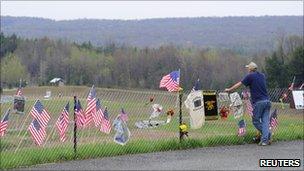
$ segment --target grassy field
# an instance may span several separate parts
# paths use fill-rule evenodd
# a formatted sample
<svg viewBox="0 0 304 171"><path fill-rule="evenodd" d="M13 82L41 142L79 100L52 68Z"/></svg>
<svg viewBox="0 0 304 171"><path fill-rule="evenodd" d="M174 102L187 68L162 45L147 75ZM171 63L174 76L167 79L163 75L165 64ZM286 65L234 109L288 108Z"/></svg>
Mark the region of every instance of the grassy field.
<svg viewBox="0 0 304 171"><path fill-rule="evenodd" d="M243 137L237 137L237 121L230 114L227 120L206 121L205 125L201 128L195 130L189 129L189 138L180 143L178 138L179 134L178 129L179 124L178 109L176 106L176 95L165 92L157 91L146 91L103 89L97 89L97 97L101 99L102 107L108 107L111 122L120 112L121 108L125 109L129 116L128 126L131 133L130 141L125 146L121 146L113 142L114 130L109 134L105 134L99 131L93 124L88 128L78 130L78 143L79 147L76 157L73 152L73 96L76 95L81 101L83 108L86 108L86 97L90 87L37 87L35 88L24 88L24 94L26 98L25 115L12 114L10 115L8 131L5 136L1 138L0 144L1 156L1 168L13 168L41 163L61 161L75 159L80 159L128 154L172 150L220 145L226 145L248 143L252 143L252 138L256 132L251 122L251 118L245 113L244 118L247 124L247 134ZM273 135L274 141L283 140L287 140L304 139L303 126L303 115L301 110L290 109L287 104L283 110L279 103L272 103L272 109L278 109L278 115L279 125ZM47 137L43 146L37 147L33 142L27 129L32 119L28 113L37 99L40 99L51 116L47 129ZM174 108L175 114L171 123L151 129L139 129L135 127L135 122L148 119L151 112L151 104L145 105L151 95L155 97L154 103L162 104L165 112L170 108ZM70 123L67 134L68 139L65 143L60 142L58 132L54 125L60 113L67 102L70 103ZM3 103L1 106L1 116L5 110L12 107L12 103ZM183 114L184 121L189 125L189 115L184 107ZM44 97L46 89L52 91L52 98L47 100ZM3 95L13 95L16 90L5 90ZM164 113L157 120L166 120L166 114ZM60 92L62 97L57 97Z"/></svg>

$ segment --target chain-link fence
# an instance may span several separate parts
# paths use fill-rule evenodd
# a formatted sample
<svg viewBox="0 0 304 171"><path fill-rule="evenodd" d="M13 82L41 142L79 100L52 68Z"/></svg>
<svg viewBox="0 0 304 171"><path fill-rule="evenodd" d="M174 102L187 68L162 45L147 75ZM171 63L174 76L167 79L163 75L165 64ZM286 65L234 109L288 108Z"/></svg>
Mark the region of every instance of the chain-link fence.
<svg viewBox="0 0 304 171"><path fill-rule="evenodd" d="M179 140L179 126L180 126L178 94L161 91L139 91L96 88L97 96L101 101L101 105L104 110L107 106L110 122L113 124L114 119L120 114L122 107L128 116L128 121L126 122L131 134L129 140L125 146L120 146L113 141L116 132L113 128L109 134L103 133L92 122L87 128L77 128L77 146L83 150L93 154L88 156L94 156L93 153L104 153L104 156L111 156L120 153L114 150L124 148L128 149L127 153L145 152L143 148L155 148L160 142L164 143L167 140ZM0 145L2 156L2 161L10 156L21 156L29 151L41 150L38 152L40 157L48 156L57 150L62 151L58 157L60 159L66 159L65 155L73 153L74 135L74 95L80 100L84 111L88 105L86 99L89 92L90 88L86 87L39 87L37 88L24 88L23 93L26 98L25 109L24 114L10 114L6 134L2 136ZM203 142L208 141L208 145L223 144L231 144L234 140L241 141L250 142L256 131L251 122L250 116L244 111L243 117L246 122L246 137L237 137L238 125L232 114L229 114L227 119L207 120L201 128L197 129L191 129L190 124L190 116L187 109L183 103L182 108L183 122L189 126L187 139L192 139ZM303 139L303 110L294 109L292 105L292 97L291 92L286 89L270 89L269 93L272 103L271 111L277 108L278 114L278 125L273 138L278 140L282 139ZM46 136L44 142L41 146L36 145L33 140L28 128L33 119L29 113L38 98L51 116L46 129ZM68 101L70 105L69 114L69 124L66 132L67 140L63 143L60 138L56 122ZM5 91L1 98L1 119L7 109L13 107L13 91ZM159 116L151 119L150 117L153 112L152 104L160 104L162 109ZM173 118L168 120L167 111L174 110ZM96 145L107 146L109 149L104 149L92 148ZM189 92L184 92L182 102L184 102ZM29 156L23 156L25 160L34 160ZM14 162L12 157L12 161L6 161L7 166L10 162ZM45 94L48 90L52 94Z"/></svg>

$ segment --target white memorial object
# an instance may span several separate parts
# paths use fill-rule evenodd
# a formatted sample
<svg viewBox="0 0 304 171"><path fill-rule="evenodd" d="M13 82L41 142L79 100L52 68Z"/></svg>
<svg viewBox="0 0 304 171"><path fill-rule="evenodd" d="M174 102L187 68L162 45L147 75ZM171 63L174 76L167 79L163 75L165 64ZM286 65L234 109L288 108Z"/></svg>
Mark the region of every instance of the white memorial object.
<svg viewBox="0 0 304 171"><path fill-rule="evenodd" d="M188 95L186 100L185 103L186 108L188 108L190 116L190 126L192 129L196 129L201 128L202 124L203 126L205 122L205 117L204 104L202 91L198 90L200 91L193 91Z"/></svg>
<svg viewBox="0 0 304 171"><path fill-rule="evenodd" d="M151 114L149 119L156 118L161 114L163 107L159 104L153 104L152 106L153 112Z"/></svg>
<svg viewBox="0 0 304 171"><path fill-rule="evenodd" d="M228 107L231 103L228 93L222 92L220 93L219 94L219 99L218 97L219 106L220 108L224 106Z"/></svg>
<svg viewBox="0 0 304 171"><path fill-rule="evenodd" d="M51 91L46 91L46 95L44 97L45 99L49 99L51 96Z"/></svg>
<svg viewBox="0 0 304 171"><path fill-rule="evenodd" d="M129 141L131 133L130 132L125 121L122 120L120 116L116 117L116 118L113 123L113 126L116 132L114 136L114 142L115 142L121 145L124 145Z"/></svg>
<svg viewBox="0 0 304 171"><path fill-rule="evenodd" d="M242 101L240 95L236 92L230 94L230 98L232 105L233 106L237 106L242 105Z"/></svg>
<svg viewBox="0 0 304 171"><path fill-rule="evenodd" d="M231 104L232 109L234 116L235 119L241 118L243 115L244 111L242 101L239 94L237 92L233 92L235 93L230 94L230 99L232 103Z"/></svg>
<svg viewBox="0 0 304 171"><path fill-rule="evenodd" d="M292 93L295 106L296 109L304 109L304 90L293 90Z"/></svg>

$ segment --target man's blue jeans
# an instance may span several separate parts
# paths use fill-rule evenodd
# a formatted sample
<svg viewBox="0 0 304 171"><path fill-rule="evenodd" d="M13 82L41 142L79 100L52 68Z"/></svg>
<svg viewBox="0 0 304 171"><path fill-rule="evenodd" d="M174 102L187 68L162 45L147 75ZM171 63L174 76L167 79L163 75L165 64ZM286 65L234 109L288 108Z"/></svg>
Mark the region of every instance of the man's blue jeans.
<svg viewBox="0 0 304 171"><path fill-rule="evenodd" d="M254 126L259 130L262 135L261 141L265 143L268 143L270 137L269 136L269 115L271 106L271 102L268 100L261 100L263 101L259 101L253 104L253 114L252 121Z"/></svg>

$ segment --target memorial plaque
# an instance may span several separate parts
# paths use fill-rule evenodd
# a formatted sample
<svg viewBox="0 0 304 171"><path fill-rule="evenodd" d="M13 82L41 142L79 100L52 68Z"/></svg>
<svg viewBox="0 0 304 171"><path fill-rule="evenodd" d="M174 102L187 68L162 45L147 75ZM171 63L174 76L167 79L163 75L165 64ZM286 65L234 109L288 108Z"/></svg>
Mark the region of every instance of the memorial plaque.
<svg viewBox="0 0 304 171"><path fill-rule="evenodd" d="M25 98L22 96L15 95L14 97L13 108L15 113L23 115L24 113L25 102Z"/></svg>

